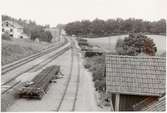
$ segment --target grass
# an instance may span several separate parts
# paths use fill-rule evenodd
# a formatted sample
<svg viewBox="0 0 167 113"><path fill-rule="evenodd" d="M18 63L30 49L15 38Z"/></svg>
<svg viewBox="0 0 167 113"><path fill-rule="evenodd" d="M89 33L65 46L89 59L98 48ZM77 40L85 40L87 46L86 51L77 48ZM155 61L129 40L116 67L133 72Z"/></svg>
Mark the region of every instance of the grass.
<svg viewBox="0 0 167 113"><path fill-rule="evenodd" d="M14 39L12 40L2 40L2 56L1 61L3 66L4 65L12 62L25 57L33 54L38 52L42 49L46 47L46 46L50 44L46 43L35 43L28 39Z"/></svg>
<svg viewBox="0 0 167 113"><path fill-rule="evenodd" d="M96 44L104 48L105 49L110 51L114 53L115 51L115 46L118 39L122 39L128 35L120 35L118 36L105 37L99 38L85 38L87 39L89 43L94 45ZM166 52L166 36L158 35L148 35L148 37L152 38L156 45L158 52L157 50L157 55L161 54L165 52Z"/></svg>

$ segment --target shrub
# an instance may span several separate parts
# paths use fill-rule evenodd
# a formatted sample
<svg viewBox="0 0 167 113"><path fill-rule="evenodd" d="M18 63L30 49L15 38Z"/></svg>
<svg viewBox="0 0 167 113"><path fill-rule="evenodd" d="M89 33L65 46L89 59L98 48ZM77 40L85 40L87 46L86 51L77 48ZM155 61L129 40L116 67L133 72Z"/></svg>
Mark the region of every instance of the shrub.
<svg viewBox="0 0 167 113"><path fill-rule="evenodd" d="M106 81L104 77L102 80L99 80L95 81L95 87L97 91L105 91L106 89Z"/></svg>
<svg viewBox="0 0 167 113"><path fill-rule="evenodd" d="M85 67L86 67L92 72L93 80L95 83L95 87L97 91L104 91L106 87L105 84L106 84L105 77L105 69L104 56L102 55L100 56L95 56L87 58L87 63L86 61Z"/></svg>
<svg viewBox="0 0 167 113"><path fill-rule="evenodd" d="M50 32L48 31L41 30L37 31L39 30L35 30L31 32L31 40L36 40L38 37L39 41L42 41L51 42L53 37L52 36Z"/></svg>
<svg viewBox="0 0 167 113"><path fill-rule="evenodd" d="M1 35L3 40L11 40L9 33L5 33Z"/></svg>
<svg viewBox="0 0 167 113"><path fill-rule="evenodd" d="M162 52L164 53L160 54L160 57L166 57L166 52Z"/></svg>

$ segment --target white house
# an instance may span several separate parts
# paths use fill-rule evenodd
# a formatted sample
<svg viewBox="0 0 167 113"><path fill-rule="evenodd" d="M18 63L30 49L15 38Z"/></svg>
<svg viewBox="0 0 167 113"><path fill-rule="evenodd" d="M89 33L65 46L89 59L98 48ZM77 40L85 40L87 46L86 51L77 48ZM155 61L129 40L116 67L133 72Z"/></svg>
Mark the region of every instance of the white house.
<svg viewBox="0 0 167 113"><path fill-rule="evenodd" d="M6 33L5 32L9 33L11 37L16 38L24 38L23 30L23 26L20 25L13 21L7 20L6 21L2 21L2 33Z"/></svg>

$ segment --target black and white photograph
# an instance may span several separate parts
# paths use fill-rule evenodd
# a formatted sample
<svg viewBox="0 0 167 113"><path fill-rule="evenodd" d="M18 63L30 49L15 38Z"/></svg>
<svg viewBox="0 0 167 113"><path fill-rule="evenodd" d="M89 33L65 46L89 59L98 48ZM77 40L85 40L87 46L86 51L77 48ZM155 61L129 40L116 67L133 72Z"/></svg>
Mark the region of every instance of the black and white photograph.
<svg viewBox="0 0 167 113"><path fill-rule="evenodd" d="M1 56L1 112L123 112L127 111L134 112L166 112L166 38L167 0L0 0L0 10Z"/></svg>

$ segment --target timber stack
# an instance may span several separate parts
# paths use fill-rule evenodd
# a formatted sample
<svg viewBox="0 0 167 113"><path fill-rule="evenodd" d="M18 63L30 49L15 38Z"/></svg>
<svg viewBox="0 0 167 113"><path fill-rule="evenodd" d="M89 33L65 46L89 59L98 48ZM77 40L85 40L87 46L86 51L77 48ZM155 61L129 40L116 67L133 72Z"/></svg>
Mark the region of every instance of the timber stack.
<svg viewBox="0 0 167 113"><path fill-rule="evenodd" d="M42 71L30 81L24 84L21 89L20 89L18 93L19 97L30 98L38 99L42 99L43 96L45 96L43 95L47 93L48 87L50 83L51 80L55 79L57 74L58 74L60 70L60 66L54 65L55 66L51 66L46 68Z"/></svg>

